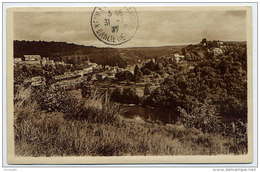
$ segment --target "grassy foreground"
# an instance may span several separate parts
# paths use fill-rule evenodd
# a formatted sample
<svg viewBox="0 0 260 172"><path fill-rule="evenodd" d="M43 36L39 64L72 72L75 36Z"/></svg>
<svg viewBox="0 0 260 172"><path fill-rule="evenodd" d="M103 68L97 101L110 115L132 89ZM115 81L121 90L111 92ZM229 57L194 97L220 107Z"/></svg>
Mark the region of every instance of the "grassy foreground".
<svg viewBox="0 0 260 172"><path fill-rule="evenodd" d="M202 155L225 154L237 154L246 153L246 147L242 147L235 143L234 138L222 136L221 134L204 133L198 129L192 128L186 128L180 124L173 124L163 125L147 123L141 120L134 120L126 119L120 116L120 109L106 98L102 97L93 97L85 100L81 107L83 110L72 113L58 112L52 112L40 110L39 106L34 100L30 98L30 90L24 89L16 94L15 101L15 119L14 123L15 143L15 154L22 156L74 156L72 155L109 156L138 155Z"/></svg>

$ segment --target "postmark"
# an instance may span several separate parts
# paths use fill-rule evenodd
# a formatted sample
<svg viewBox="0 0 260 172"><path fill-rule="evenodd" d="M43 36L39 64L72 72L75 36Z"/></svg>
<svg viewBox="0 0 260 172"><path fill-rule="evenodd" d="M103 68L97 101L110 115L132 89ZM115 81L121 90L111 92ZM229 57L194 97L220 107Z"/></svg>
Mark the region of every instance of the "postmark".
<svg viewBox="0 0 260 172"><path fill-rule="evenodd" d="M92 30L94 34L99 40L108 45L120 45L132 39L134 36L138 28L138 16L136 11L134 7L97 7L93 10L91 18L91 24Z"/></svg>

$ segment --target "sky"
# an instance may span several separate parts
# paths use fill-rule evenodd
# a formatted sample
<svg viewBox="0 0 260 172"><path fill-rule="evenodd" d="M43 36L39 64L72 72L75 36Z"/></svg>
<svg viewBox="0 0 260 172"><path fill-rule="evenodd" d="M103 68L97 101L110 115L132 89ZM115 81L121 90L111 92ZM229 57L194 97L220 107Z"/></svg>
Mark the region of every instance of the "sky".
<svg viewBox="0 0 260 172"><path fill-rule="evenodd" d="M160 9L152 7L137 7L136 10L138 16L139 26L135 35L131 40L119 46L109 46L112 47L147 47L175 45L194 43L200 42L204 38L211 40L238 41L246 41L246 11L240 9L234 10L223 9L217 8L217 10L213 9L206 9L201 10L196 8L191 9L180 9L172 7L161 7ZM40 10L26 11L24 10L16 11L13 16L14 40L34 40L57 41L69 42L88 46L107 47L107 45L97 39L93 33L90 22L93 8L83 8L79 9L71 8L66 10L52 9L46 10L42 8Z"/></svg>

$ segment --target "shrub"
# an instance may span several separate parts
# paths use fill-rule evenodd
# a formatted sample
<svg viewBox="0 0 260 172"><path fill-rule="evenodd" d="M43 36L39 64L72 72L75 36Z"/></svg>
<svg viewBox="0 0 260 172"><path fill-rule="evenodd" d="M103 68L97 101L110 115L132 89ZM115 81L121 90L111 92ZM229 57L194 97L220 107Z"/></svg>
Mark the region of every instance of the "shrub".
<svg viewBox="0 0 260 172"><path fill-rule="evenodd" d="M146 68L141 68L142 73L145 75L150 75L152 72L150 69Z"/></svg>
<svg viewBox="0 0 260 172"><path fill-rule="evenodd" d="M237 121L230 122L226 122L222 124L222 130L221 132L223 136L228 137L233 141L228 144L228 145L230 149L230 152L235 153L247 153L248 141L247 126L247 122L240 120L235 120Z"/></svg>
<svg viewBox="0 0 260 172"><path fill-rule="evenodd" d="M120 111L120 106L110 101L110 98L107 93L103 94L99 94L95 91L93 94L83 101L79 102L76 106L74 112L67 113L65 114L68 119L87 120L85 121L96 123L110 124L118 122Z"/></svg>
<svg viewBox="0 0 260 172"><path fill-rule="evenodd" d="M151 86L150 88L151 84L146 84L144 90L144 95L150 95L151 93Z"/></svg>
<svg viewBox="0 0 260 172"><path fill-rule="evenodd" d="M77 104L78 104L78 100L71 95L66 91L62 89L49 87L51 88L47 89L46 88L34 90L34 97L37 102L42 110L45 110L51 112L56 112L71 113L75 112Z"/></svg>
<svg viewBox="0 0 260 172"><path fill-rule="evenodd" d="M152 60L151 60L145 64L141 69L141 71L145 71L143 70L148 69L151 71L155 71L159 70L158 64L157 64Z"/></svg>
<svg viewBox="0 0 260 172"><path fill-rule="evenodd" d="M190 128L196 128L204 132L217 132L221 131L221 119L219 115L216 111L216 109L214 105L210 105L206 103L202 104L199 104L193 107L191 111L187 111L183 108L179 107L180 116L179 118L185 127Z"/></svg>
<svg viewBox="0 0 260 172"><path fill-rule="evenodd" d="M17 109L22 108L26 105L28 104L32 104L34 102L32 98L31 99L32 93L32 88L30 87L18 86L16 87L15 88L14 97L13 101L14 101L15 108Z"/></svg>
<svg viewBox="0 0 260 172"><path fill-rule="evenodd" d="M115 74L115 77L118 79L116 80L122 81L127 80L132 81L134 79L134 75L129 71L121 71L123 72L119 72Z"/></svg>
<svg viewBox="0 0 260 172"><path fill-rule="evenodd" d="M140 101L136 91L134 88L117 88L112 92L111 97L111 98L114 102L115 101L123 103L134 104L138 104L139 102Z"/></svg>

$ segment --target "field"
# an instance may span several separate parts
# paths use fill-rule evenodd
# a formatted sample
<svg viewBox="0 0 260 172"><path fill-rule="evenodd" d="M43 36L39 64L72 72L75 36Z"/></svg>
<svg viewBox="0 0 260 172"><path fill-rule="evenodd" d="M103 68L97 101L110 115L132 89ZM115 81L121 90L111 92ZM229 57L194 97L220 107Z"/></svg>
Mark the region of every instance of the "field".
<svg viewBox="0 0 260 172"><path fill-rule="evenodd" d="M89 114L96 114L95 118L74 117L61 112L49 112L39 111L36 102L32 101L28 95L23 95L23 104L15 108L15 151L17 155L24 156L65 156L78 155L105 156L142 155L204 155L227 154L241 154L247 151L245 145L237 145L235 137L226 137L219 134L206 133L194 128L186 128L181 124L170 124L164 125L153 123L148 123L139 118L133 119L128 119L120 116L120 112L124 109L120 109L108 100L106 103L102 102L102 98L94 98L86 100L85 107ZM29 89L20 94L30 93Z"/></svg>

